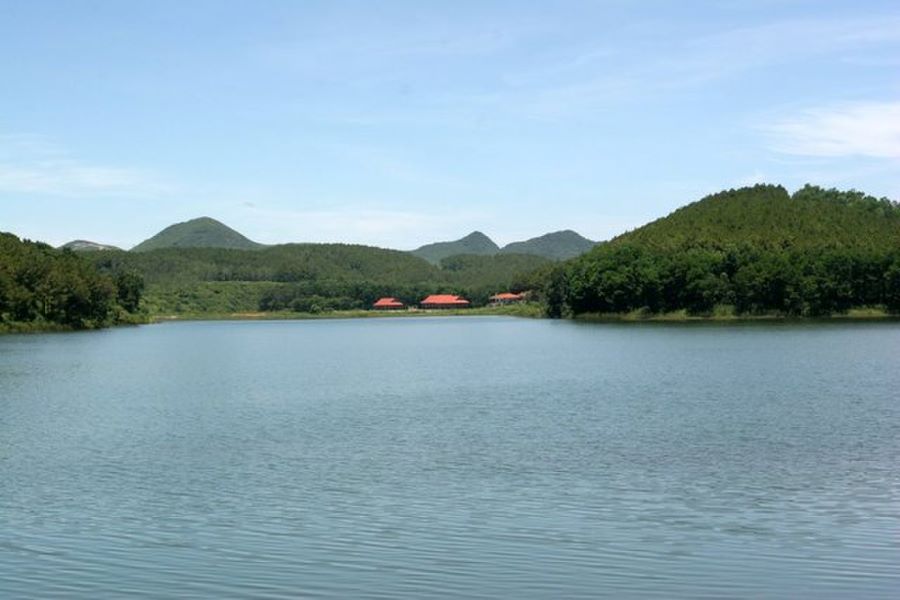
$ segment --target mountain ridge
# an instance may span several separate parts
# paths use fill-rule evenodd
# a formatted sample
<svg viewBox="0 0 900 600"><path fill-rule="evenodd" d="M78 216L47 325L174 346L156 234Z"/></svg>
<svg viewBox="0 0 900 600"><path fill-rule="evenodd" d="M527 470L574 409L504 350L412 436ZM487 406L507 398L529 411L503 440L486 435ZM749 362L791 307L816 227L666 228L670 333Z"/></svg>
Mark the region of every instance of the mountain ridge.
<svg viewBox="0 0 900 600"><path fill-rule="evenodd" d="M457 240L438 242L424 245L410 252L427 260L433 264L440 264L443 259L458 255L482 255L489 256L501 254L521 254L538 256L552 260L565 260L579 255L591 249L597 243L584 237L572 230L568 229L548 233L521 241L511 242L501 248L486 235L477 230Z"/></svg>
<svg viewBox="0 0 900 600"><path fill-rule="evenodd" d="M429 243L407 252L424 259L433 265L439 265L443 259L459 255L491 256L501 254L521 254L537 256L553 260L565 260L584 253L594 246L594 242L567 228L525 240L513 242L501 247L483 232L476 230L459 239ZM149 238L131 248L131 252L143 252L171 248L261 249L267 247L248 238L236 230L213 218L204 216L170 225ZM82 240L75 240L64 246L77 251L116 250L120 248Z"/></svg>

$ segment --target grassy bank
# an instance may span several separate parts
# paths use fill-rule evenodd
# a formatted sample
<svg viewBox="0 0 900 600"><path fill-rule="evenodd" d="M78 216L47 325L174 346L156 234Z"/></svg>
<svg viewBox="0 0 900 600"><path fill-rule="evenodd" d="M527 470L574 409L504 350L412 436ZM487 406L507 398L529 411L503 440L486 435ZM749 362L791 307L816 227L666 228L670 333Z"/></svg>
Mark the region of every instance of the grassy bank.
<svg viewBox="0 0 900 600"><path fill-rule="evenodd" d="M0 323L0 334L33 333L58 332L65 332L76 331L73 327L55 323L39 322L10 322L6 323Z"/></svg>
<svg viewBox="0 0 900 600"><path fill-rule="evenodd" d="M188 312L133 315L132 319L105 326L115 326L176 321L225 320L299 320L389 318L418 318L460 316L507 316L529 318L541 318L545 316L542 305L535 303L493 307L489 306L465 309L429 310L412 309L399 311L347 310L324 311L316 313L285 311L218 311ZM662 313L651 313L647 311L634 311L626 313L586 313L575 316L573 320L593 322L638 323L650 322L667 323L712 322L724 323L733 322L798 321L855 321L900 320L900 315L890 313L879 307L850 309L847 313L826 316L804 317L774 313L748 315L722 309L706 315L696 315L681 311ZM0 323L0 334L15 333L67 332L80 330L72 327L43 322L26 323Z"/></svg>
<svg viewBox="0 0 900 600"><path fill-rule="evenodd" d="M271 282L229 282L208 282L162 285L156 284L148 286L142 300L142 307L153 315L202 315L207 314L224 315L234 313L251 313L259 310L260 300L267 291L288 285Z"/></svg>
<svg viewBox="0 0 900 600"><path fill-rule="evenodd" d="M63 324L39 320L27 322L0 322L0 334L43 333L85 331L99 330L112 327L145 324L152 322L151 318L144 314L126 314L124 318L113 322L91 323L85 324L79 327Z"/></svg>
<svg viewBox="0 0 900 600"><path fill-rule="evenodd" d="M465 309L421 310L416 309L396 311L356 310L347 310L325 311L316 313L285 311L264 312L260 311L218 312L179 313L154 315L152 319L156 322L180 320L298 320L321 319L378 318L404 318L460 316L511 316L533 318L543 317L543 309L537 303L493 307L482 307Z"/></svg>

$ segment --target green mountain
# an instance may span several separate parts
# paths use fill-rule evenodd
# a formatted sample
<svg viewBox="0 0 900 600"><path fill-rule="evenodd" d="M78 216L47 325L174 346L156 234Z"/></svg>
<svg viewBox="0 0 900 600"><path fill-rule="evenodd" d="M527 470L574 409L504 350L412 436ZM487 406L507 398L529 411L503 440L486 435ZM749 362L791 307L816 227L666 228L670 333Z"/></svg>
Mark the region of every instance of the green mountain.
<svg viewBox="0 0 900 600"><path fill-rule="evenodd" d="M439 242L426 245L410 252L415 255L423 258L433 264L439 264L442 259L461 254L488 255L496 254L501 249L489 237L479 231L475 231L470 234L456 241Z"/></svg>
<svg viewBox="0 0 900 600"><path fill-rule="evenodd" d="M550 233L524 241L511 243L505 246L499 252L503 254L525 254L541 256L553 260L563 260L575 257L588 251L596 244L571 230L565 230Z"/></svg>
<svg viewBox="0 0 900 600"><path fill-rule="evenodd" d="M863 248L897 248L900 244L900 207L887 199L877 199L856 191L827 190L808 185L791 195L782 186L757 185L750 187L717 193L685 206L664 217L614 239L610 243L614 245L633 244L657 249L722 248L738 243L764 248L808 248L812 247Z"/></svg>
<svg viewBox="0 0 900 600"><path fill-rule="evenodd" d="M90 252L90 258L100 272L112 274L135 273L146 281L145 305L151 314L252 312L262 310L293 310L314 312L323 310L368 308L380 296L394 296L411 305L431 293L452 293L464 295L476 305L485 304L491 295L511 288L518 282L527 281L525 274L551 262L541 257L524 255L464 255L446 258L439 267L408 252L348 244L285 244L250 250L211 248L164 248L143 252Z"/></svg>
<svg viewBox="0 0 900 600"><path fill-rule="evenodd" d="M134 247L131 251L142 252L164 248L219 248L242 249L255 249L264 247L260 244L252 241L217 220L207 217L203 217L172 225Z"/></svg>
<svg viewBox="0 0 900 600"><path fill-rule="evenodd" d="M791 195L781 186L759 185L715 194L680 209L666 217L606 242L548 274L544 290L550 314L665 312L685 310L689 313L824 315L843 313L853 308L880 307L900 311L900 204L854 191L827 190L809 185Z"/></svg>
<svg viewBox="0 0 900 600"><path fill-rule="evenodd" d="M102 251L105 250L119 250L121 249L115 246L102 244L86 240L73 240L59 247L59 249L68 249L77 252Z"/></svg>

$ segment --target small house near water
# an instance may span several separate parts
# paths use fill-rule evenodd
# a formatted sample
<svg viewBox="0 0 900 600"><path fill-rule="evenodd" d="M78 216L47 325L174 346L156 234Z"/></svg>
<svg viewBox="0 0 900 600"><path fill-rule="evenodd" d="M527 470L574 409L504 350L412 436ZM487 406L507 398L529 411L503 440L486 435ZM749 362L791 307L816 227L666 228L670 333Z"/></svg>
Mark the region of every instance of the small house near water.
<svg viewBox="0 0 900 600"><path fill-rule="evenodd" d="M496 306L517 303L521 302L525 300L525 295L523 294L505 292L494 295L490 297L490 304Z"/></svg>
<svg viewBox="0 0 900 600"><path fill-rule="evenodd" d="M392 297L381 297L373 304L372 308L376 310L401 310L405 308L405 305L400 301Z"/></svg>
<svg viewBox="0 0 900 600"><path fill-rule="evenodd" d="M470 302L464 298L456 295L444 294L438 294L434 295L430 295L420 302L420 307L424 309L442 309L465 308L470 307Z"/></svg>

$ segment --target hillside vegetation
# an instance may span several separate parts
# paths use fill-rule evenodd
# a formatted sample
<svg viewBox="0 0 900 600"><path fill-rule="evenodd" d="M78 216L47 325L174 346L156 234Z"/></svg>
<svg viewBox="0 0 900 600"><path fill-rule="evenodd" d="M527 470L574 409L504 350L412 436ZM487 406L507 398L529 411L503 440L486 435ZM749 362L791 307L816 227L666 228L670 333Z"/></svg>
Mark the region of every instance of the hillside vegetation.
<svg viewBox="0 0 900 600"><path fill-rule="evenodd" d="M464 295L477 305L486 303L490 295L506 290L527 273L549 262L538 256L508 255L489 256L467 255L449 257L436 266L407 252L348 244L288 244L249 251L212 248L170 248L144 252L97 252L89 255L98 269L106 273L137 272L147 281L146 305L154 313L186 313L291 310L314 312L330 310L367 308L380 296L395 296L412 305L431 293L454 293Z"/></svg>
<svg viewBox="0 0 900 600"><path fill-rule="evenodd" d="M605 243L551 272L543 283L550 315L644 311L653 313L685 310L696 315L722 311L745 314L827 315L844 312L855 307L881 306L893 311L900 310L900 206L885 199L877 199L855 191L845 192L806 186L792 196L781 186L761 185L712 195L680 209L670 215Z"/></svg>
<svg viewBox="0 0 900 600"><path fill-rule="evenodd" d="M196 219L172 225L134 247L131 251L140 252L168 248L219 248L242 249L255 249L263 246L252 241L233 229L214 219L207 217L202 217Z"/></svg>
<svg viewBox="0 0 900 600"><path fill-rule="evenodd" d="M118 322L134 322L138 311L143 284L140 278L125 269L114 276L99 273L89 261L71 251L54 249L46 244L22 240L9 233L0 233L0 331L56 328L77 329L95 328Z"/></svg>
<svg viewBox="0 0 900 600"><path fill-rule="evenodd" d="M472 255L494 255L501 249L490 238L481 232L476 231L456 241L439 242L425 245L410 253L424 259L433 264L438 264L444 259L452 256L465 254Z"/></svg>
<svg viewBox="0 0 900 600"><path fill-rule="evenodd" d="M564 260L578 256L590 250L596 243L571 230L565 230L547 234L521 242L514 242L504 246L499 252L503 254L531 254L554 260Z"/></svg>
<svg viewBox="0 0 900 600"><path fill-rule="evenodd" d="M791 196L782 186L758 185L751 187L721 192L680 208L668 216L613 239L614 245L627 243L667 250L694 248L720 249L739 244L749 244L759 248L777 249L794 248L896 248L900 240L900 206L886 199L877 199L856 191L841 192L807 185Z"/></svg>

